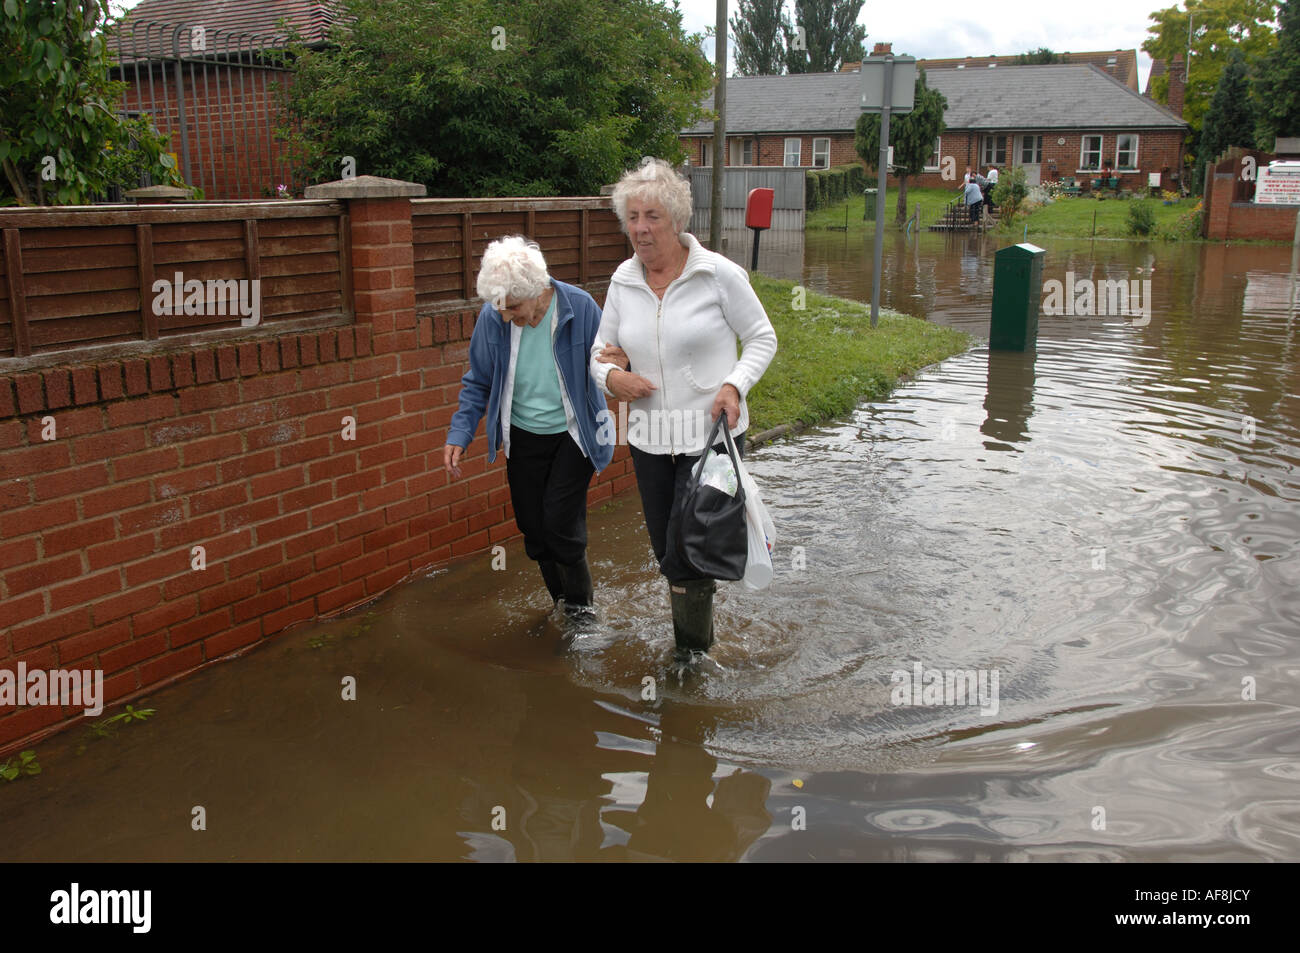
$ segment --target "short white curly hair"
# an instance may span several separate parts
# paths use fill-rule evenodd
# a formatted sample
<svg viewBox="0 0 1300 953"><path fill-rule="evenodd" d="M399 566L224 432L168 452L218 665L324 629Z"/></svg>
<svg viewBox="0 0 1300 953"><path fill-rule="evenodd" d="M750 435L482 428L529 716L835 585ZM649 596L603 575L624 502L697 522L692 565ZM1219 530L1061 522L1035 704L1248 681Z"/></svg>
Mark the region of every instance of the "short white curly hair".
<svg viewBox="0 0 1300 953"><path fill-rule="evenodd" d="M687 229L692 215L692 203L690 183L661 158L645 157L639 166L626 172L617 183L611 195L614 209L625 234L627 230L627 204L630 199L635 198L662 206L669 215L676 233L680 235Z"/></svg>
<svg viewBox="0 0 1300 953"><path fill-rule="evenodd" d="M538 298L549 286L550 278L544 257L538 244L519 235L511 235L491 242L484 252L477 280L477 294L500 311L509 299L520 301Z"/></svg>

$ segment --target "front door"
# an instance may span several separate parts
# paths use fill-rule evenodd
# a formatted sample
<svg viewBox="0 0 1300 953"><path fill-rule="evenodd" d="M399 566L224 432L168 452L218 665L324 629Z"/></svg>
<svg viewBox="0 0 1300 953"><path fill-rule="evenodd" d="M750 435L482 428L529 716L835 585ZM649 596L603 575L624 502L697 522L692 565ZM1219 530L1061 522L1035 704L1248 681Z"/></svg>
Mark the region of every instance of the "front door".
<svg viewBox="0 0 1300 953"><path fill-rule="evenodd" d="M1022 135L1017 137L1016 158L1025 171L1026 181L1026 186L1034 186L1040 184L1041 178L1042 144L1043 137L1039 135Z"/></svg>

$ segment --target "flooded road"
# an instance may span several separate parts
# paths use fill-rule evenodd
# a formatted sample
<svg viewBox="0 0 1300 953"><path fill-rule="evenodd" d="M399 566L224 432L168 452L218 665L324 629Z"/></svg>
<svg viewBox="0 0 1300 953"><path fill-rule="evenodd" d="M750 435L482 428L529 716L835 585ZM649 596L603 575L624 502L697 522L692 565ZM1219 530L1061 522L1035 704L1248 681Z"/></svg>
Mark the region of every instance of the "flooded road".
<svg viewBox="0 0 1300 953"><path fill-rule="evenodd" d="M0 860L1300 860L1300 361L1286 295L1289 248L1050 242L1044 277L1151 279L1152 317L1041 317L1038 351L1023 356L977 348L924 371L883 402L748 456L779 528L775 583L763 593L724 583L713 661L684 681L669 671L672 637L665 586L654 571L635 492L592 513L590 550L601 620L566 640L520 543L508 546L504 571L486 554L424 577L349 617L282 635L263 648L149 697L154 717L98 740L77 729L38 745L42 775L0 787ZM887 246L881 304L987 336L995 238L931 235ZM814 234L779 260L812 289L864 300L870 296L870 244L843 234ZM356 700L342 700L346 677L355 678ZM191 829L201 805L207 830Z"/></svg>

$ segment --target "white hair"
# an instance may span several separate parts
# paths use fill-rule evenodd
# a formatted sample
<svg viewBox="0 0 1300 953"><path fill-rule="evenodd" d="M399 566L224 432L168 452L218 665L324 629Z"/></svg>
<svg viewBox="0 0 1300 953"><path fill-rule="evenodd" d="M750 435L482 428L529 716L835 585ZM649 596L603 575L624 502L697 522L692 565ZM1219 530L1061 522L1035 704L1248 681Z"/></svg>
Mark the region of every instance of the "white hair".
<svg viewBox="0 0 1300 953"><path fill-rule="evenodd" d="M508 299L520 301L534 299L541 295L549 285L550 278L544 257L538 244L519 235L512 235L490 242L483 255L477 281L477 294L498 309L502 309Z"/></svg>
<svg viewBox="0 0 1300 953"><path fill-rule="evenodd" d="M670 217L676 233L681 234L688 227L692 212L691 190L689 181L680 175L664 160L650 157L646 157L637 168L628 171L620 179L613 190L612 199L615 212L625 233L627 229L627 206L629 199L635 198L662 206Z"/></svg>

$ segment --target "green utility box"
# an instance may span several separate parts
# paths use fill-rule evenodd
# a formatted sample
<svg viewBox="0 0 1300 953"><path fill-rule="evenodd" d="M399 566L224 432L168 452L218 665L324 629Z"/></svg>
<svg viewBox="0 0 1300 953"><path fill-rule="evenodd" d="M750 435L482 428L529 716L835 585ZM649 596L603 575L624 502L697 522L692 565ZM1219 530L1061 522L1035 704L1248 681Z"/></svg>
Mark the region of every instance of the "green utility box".
<svg viewBox="0 0 1300 953"><path fill-rule="evenodd" d="M876 216L876 204L878 189L874 188L869 188L864 190L865 199L864 216L864 221L869 220L874 221Z"/></svg>
<svg viewBox="0 0 1300 953"><path fill-rule="evenodd" d="M990 331L990 349L1024 351L1034 346L1037 337L1039 308L1042 292L1042 274L1045 250L1027 242L998 250L995 255L994 277Z"/></svg>

